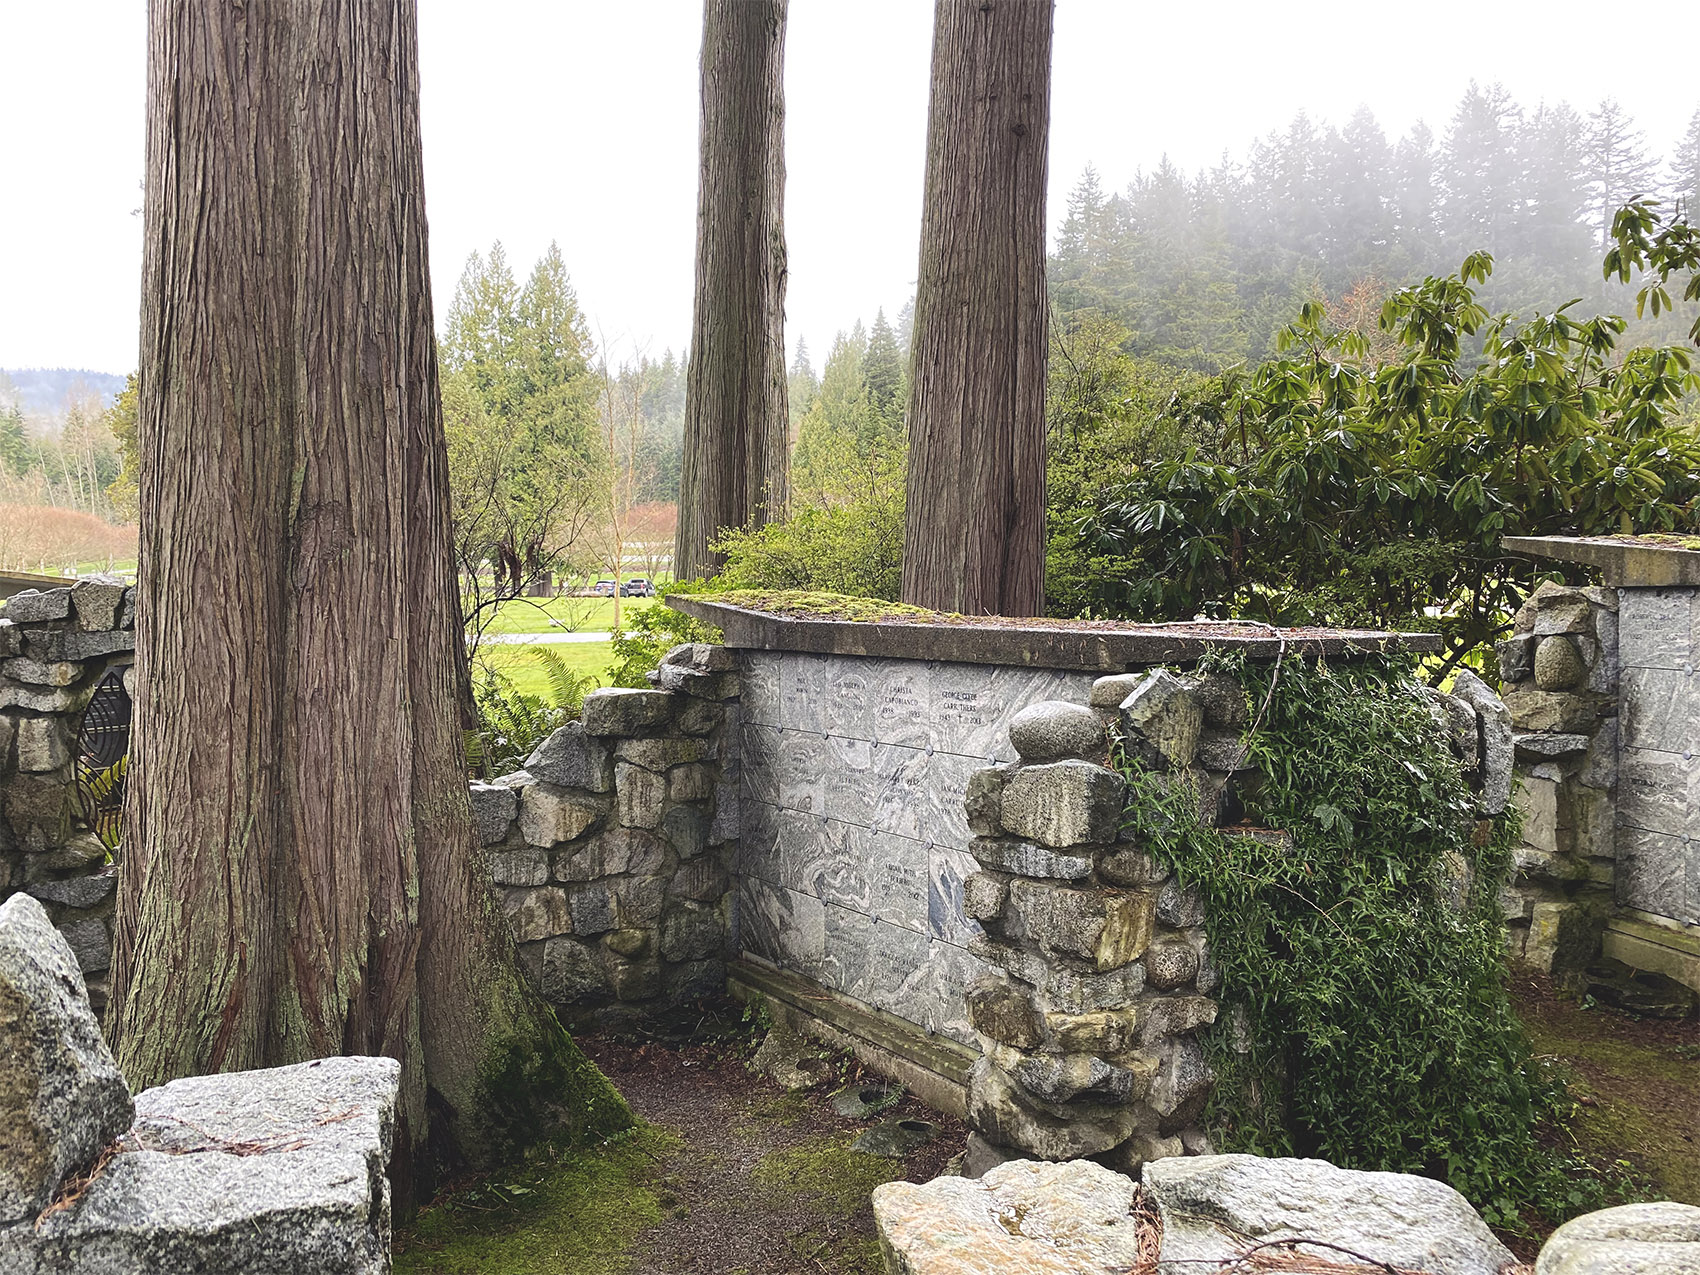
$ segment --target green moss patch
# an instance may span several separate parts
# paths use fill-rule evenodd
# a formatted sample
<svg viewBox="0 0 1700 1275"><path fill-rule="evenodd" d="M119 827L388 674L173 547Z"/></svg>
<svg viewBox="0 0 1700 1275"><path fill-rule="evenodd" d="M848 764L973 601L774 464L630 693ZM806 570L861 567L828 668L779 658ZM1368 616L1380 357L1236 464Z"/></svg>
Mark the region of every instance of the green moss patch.
<svg viewBox="0 0 1700 1275"><path fill-rule="evenodd" d="M909 622L930 622L954 618L939 612L906 604L826 592L773 590L732 590L724 592L698 595L705 600L778 615L862 622L874 622L895 620Z"/></svg>
<svg viewBox="0 0 1700 1275"><path fill-rule="evenodd" d="M564 1148L548 1145L533 1148L522 1161L501 1174L445 1198L422 1211L414 1226L398 1232L394 1268L398 1275L530 1275L544 1271L570 1271L577 1275L616 1275L627 1268L629 1247L640 1232L661 1222L665 1205L656 1185L660 1159L679 1144L673 1135L649 1126L631 1136L593 1147Z"/></svg>
<svg viewBox="0 0 1700 1275"><path fill-rule="evenodd" d="M847 1132L814 1139L793 1148L768 1153L752 1170L752 1179L772 1193L799 1197L824 1215L847 1217L867 1205L874 1187L899 1177L901 1165L896 1161L850 1150L854 1135Z"/></svg>

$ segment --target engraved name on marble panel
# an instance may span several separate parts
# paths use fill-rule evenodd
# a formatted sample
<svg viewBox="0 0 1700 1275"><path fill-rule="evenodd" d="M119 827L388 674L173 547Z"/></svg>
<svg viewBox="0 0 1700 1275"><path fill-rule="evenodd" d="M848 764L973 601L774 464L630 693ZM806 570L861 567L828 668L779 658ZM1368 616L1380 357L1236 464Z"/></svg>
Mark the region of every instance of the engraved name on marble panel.
<svg viewBox="0 0 1700 1275"><path fill-rule="evenodd" d="M872 737L884 744L899 744L923 749L929 742L932 710L931 676L928 665L924 661L902 660L868 661L874 666L872 705Z"/></svg>
<svg viewBox="0 0 1700 1275"><path fill-rule="evenodd" d="M1700 834L1700 827L1695 827L1695 812L1700 810L1700 757L1685 760L1677 753L1625 747L1620 754L1617 797L1619 830L1630 827L1680 836Z"/></svg>
<svg viewBox="0 0 1700 1275"><path fill-rule="evenodd" d="M778 727L746 721L740 729L742 765L741 770L742 794L747 801L780 805L780 779L781 733Z"/></svg>
<svg viewBox="0 0 1700 1275"><path fill-rule="evenodd" d="M780 734L778 745L779 761L779 804L792 809L818 814L826 814L825 795L825 777L827 769L828 741L821 735L785 727Z"/></svg>
<svg viewBox="0 0 1700 1275"><path fill-rule="evenodd" d="M1700 660L1700 590L1672 588L1666 589L1635 588L1622 591L1619 602L1619 653L1623 667L1681 669Z"/></svg>
<svg viewBox="0 0 1700 1275"><path fill-rule="evenodd" d="M923 1027L930 989L929 942L926 936L852 909L824 905L825 950L821 964L822 981L835 990Z"/></svg>
<svg viewBox="0 0 1700 1275"><path fill-rule="evenodd" d="M824 709L828 696L830 657L810 654L788 653L782 662L780 720L781 725L789 729L820 734L827 730Z"/></svg>
<svg viewBox="0 0 1700 1275"><path fill-rule="evenodd" d="M785 657L779 654L764 652L742 652L739 659L742 709L746 720L775 727L781 724L780 714L782 670Z"/></svg>

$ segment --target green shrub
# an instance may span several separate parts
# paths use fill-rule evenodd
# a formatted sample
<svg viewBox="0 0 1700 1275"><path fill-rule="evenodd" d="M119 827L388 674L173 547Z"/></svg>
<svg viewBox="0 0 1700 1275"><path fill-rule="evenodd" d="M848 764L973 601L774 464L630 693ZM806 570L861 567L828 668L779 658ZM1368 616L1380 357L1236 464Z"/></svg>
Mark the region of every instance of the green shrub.
<svg viewBox="0 0 1700 1275"><path fill-rule="evenodd" d="M802 590L895 601L900 594L904 524L904 500L901 484L894 483L842 504L796 510L785 522L771 524L754 531L727 531L715 547L727 555L726 565L712 583L717 590Z"/></svg>
<svg viewBox="0 0 1700 1275"><path fill-rule="evenodd" d="M584 696L596 687L595 679L577 674L554 652L540 646L528 652L529 657L543 666L551 687L547 697L521 691L509 676L488 662L476 662L472 670L474 703L480 725L466 737L469 771L489 777L519 770L536 746L557 728L580 715Z"/></svg>
<svg viewBox="0 0 1700 1275"><path fill-rule="evenodd" d="M675 646L695 642L718 642L722 635L717 628L687 616L662 603L653 606L626 611L632 627L614 632L611 643L615 661L609 671L609 686L649 689L648 674L655 669L664 655ZM689 582L677 582L666 590L671 595L704 591L705 586Z"/></svg>

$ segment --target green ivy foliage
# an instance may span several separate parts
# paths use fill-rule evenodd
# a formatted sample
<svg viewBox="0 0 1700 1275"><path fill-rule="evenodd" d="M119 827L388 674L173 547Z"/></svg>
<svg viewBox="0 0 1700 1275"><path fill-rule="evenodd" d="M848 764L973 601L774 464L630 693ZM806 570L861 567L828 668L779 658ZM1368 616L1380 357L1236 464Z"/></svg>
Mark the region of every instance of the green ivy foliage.
<svg viewBox="0 0 1700 1275"><path fill-rule="evenodd" d="M1223 1009L1205 1044L1219 1080L1207 1119L1224 1147L1267 1154L1320 1156L1345 1167L1419 1173L1449 1181L1495 1225L1517 1227L1531 1209L1553 1222L1604 1199L1605 1187L1576 1156L1551 1149L1565 1095L1533 1059L1505 988L1503 920L1497 900L1519 832L1517 814L1478 821L1467 784L1406 657L1376 657L1344 666L1289 658L1272 668L1222 656L1213 665L1240 678L1255 722L1246 757L1257 778L1241 787L1249 824L1288 832L1291 842L1232 835L1181 816L1190 794L1124 760L1131 785L1129 820L1139 838L1183 883L1200 888Z"/></svg>

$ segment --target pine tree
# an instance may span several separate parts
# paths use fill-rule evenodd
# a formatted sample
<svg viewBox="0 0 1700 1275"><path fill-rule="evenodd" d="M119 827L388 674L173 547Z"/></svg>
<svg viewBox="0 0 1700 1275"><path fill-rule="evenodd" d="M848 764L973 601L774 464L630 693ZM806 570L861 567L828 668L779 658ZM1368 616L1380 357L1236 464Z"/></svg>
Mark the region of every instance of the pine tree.
<svg viewBox="0 0 1700 1275"><path fill-rule="evenodd" d="M895 334L881 308L870 331L867 349L863 361L863 384L866 394L871 424L882 429L900 430L902 426L906 380L902 357Z"/></svg>
<svg viewBox="0 0 1700 1275"><path fill-rule="evenodd" d="M1605 98L1589 117L1585 143L1585 175L1593 197L1592 211L1602 253L1609 245L1612 222L1619 207L1635 198L1654 194L1655 163L1647 151L1644 132L1634 126L1633 119L1614 98Z"/></svg>
<svg viewBox="0 0 1700 1275"><path fill-rule="evenodd" d="M1442 152L1439 174L1442 189L1441 220L1447 248L1454 254L1482 250L1505 252L1516 220L1519 200L1513 147L1522 112L1500 83L1483 89L1472 81L1455 113Z"/></svg>
<svg viewBox="0 0 1700 1275"><path fill-rule="evenodd" d="M1681 201L1691 220L1700 217L1700 109L1692 117L1686 130L1673 152L1670 168L1669 192L1673 199Z"/></svg>

